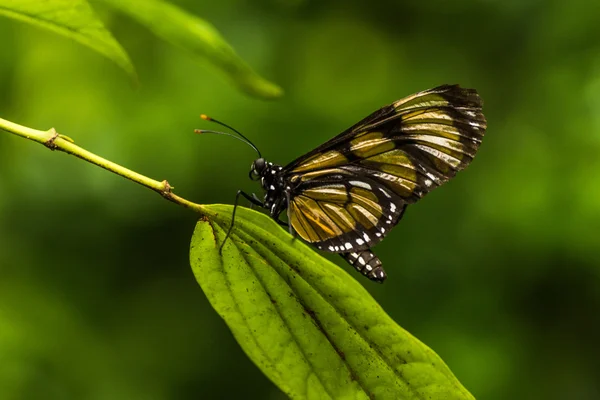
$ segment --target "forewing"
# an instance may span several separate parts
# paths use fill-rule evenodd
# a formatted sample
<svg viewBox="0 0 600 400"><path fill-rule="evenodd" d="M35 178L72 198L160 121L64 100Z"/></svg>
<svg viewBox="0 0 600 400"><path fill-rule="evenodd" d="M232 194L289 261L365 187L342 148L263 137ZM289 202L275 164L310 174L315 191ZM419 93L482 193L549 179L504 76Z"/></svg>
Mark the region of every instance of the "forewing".
<svg viewBox="0 0 600 400"><path fill-rule="evenodd" d="M284 168L288 174L302 173L336 167L359 161L365 157L377 155L393 148L400 148L409 152L417 161L425 158L437 160L432 162L450 164L453 170L464 168L471 160L480 143L486 128L486 122L481 110L483 103L475 90L461 88L457 85L444 85L436 88L414 94L382 108L312 151L297 159ZM389 140L395 142L390 145ZM439 166L445 170L446 166Z"/></svg>
<svg viewBox="0 0 600 400"><path fill-rule="evenodd" d="M284 168L285 178L293 187L290 205L290 216L293 228L306 240L328 251L339 252L350 250L367 248L381 240L398 221L406 205L418 200L434 188L446 182L473 159L485 132L486 122L481 110L482 102L475 90L445 85L397 101L379 110L339 135Z"/></svg>

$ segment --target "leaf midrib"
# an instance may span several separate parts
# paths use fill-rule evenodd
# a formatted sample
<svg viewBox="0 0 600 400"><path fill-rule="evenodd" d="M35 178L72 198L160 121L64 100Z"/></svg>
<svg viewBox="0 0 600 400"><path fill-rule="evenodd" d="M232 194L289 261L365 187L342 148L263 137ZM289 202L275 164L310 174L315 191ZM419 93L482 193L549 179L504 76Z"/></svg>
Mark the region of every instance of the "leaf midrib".
<svg viewBox="0 0 600 400"><path fill-rule="evenodd" d="M281 320L283 321L286 328L303 357L310 367L312 373L317 379L329 397L333 399L334 397L323 382L314 365L307 356L304 349L298 341L292 330L288 324L286 319L284 318L277 305L272 304ZM247 253L241 249L239 247L235 240L232 241L234 245L244 260L248 267L252 270L255 277L267 295L270 295L266 288L264 283L256 271L248 261L246 257ZM300 300L296 294L293 288L289 287L299 301ZM235 234L232 234L233 237L239 237ZM308 387L304 392L308 393ZM349 370L351 370L348 365ZM308 382L306 382L307 386Z"/></svg>
<svg viewBox="0 0 600 400"><path fill-rule="evenodd" d="M373 342L369 340L351 323L346 319L336 306L329 302L322 292L314 286L307 282L305 278L301 274L297 272L299 277L318 294L321 299L328 304L335 311L337 315L347 323L369 347L373 349L386 366L398 379L404 383L406 390L412 392L415 398L425 400L425 397L414 388L402 374L393 367L388 359L384 357L378 346ZM257 237L245 230L244 229L243 233L249 236L260 246L270 253L284 264L290 266L289 264L276 253L264 246ZM360 381L360 375L357 380L367 395L370 394L368 390L364 389L363 385ZM261 228L266 235L269 235L278 240L281 240L262 228ZM330 339L327 335L324 335L331 345L335 348ZM347 361L341 358L345 365L347 365ZM353 369L349 367L349 372ZM289 287L292 291L295 289Z"/></svg>

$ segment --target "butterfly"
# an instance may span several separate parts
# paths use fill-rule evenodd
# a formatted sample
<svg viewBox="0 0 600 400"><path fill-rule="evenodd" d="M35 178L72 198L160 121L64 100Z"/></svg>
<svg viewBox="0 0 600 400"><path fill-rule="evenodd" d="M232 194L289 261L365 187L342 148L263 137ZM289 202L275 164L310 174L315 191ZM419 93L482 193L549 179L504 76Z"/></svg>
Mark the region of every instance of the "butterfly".
<svg viewBox="0 0 600 400"><path fill-rule="evenodd" d="M482 101L475 89L465 89L455 85L442 85L398 100L378 110L310 152L283 166L265 160L255 145L234 129L205 115L201 118L216 122L236 132L240 137L228 133L204 130L195 131L223 134L238 138L253 147L259 156L252 164L249 175L251 179L259 181L265 193L263 198L238 191L228 236L233 225L240 194L254 204L267 209L271 217L282 225L287 225L291 234L299 236L320 250L339 254L358 271L373 281L383 282L387 276L378 257L370 249L382 240L401 219L408 205L415 203L432 190L445 183L472 161L482 141L487 125L482 110ZM279 219L284 210L287 215L287 222Z"/></svg>

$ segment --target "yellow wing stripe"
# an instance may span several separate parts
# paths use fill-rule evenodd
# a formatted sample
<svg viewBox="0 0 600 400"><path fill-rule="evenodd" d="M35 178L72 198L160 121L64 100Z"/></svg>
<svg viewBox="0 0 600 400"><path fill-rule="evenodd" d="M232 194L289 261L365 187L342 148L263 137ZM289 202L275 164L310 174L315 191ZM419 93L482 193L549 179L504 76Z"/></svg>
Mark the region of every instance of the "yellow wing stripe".
<svg viewBox="0 0 600 400"><path fill-rule="evenodd" d="M402 130L408 134L426 134L438 136L457 141L465 138L478 143L481 142L481 138L465 132L452 125L447 125L433 122L423 123L418 123L406 124Z"/></svg>
<svg viewBox="0 0 600 400"><path fill-rule="evenodd" d="M465 155L470 157L474 157L475 149L469 148L463 145L462 143L437 136L427 135L405 135L402 139L412 141L422 145L430 147L459 160L463 159Z"/></svg>
<svg viewBox="0 0 600 400"><path fill-rule="evenodd" d="M408 198L412 196L415 191L417 187L416 183L412 181L390 173L383 172L377 171L373 171L372 174L386 184L392 191L398 195L403 198Z"/></svg>
<svg viewBox="0 0 600 400"><path fill-rule="evenodd" d="M420 92L399 100L393 103L393 106L399 111L410 111L411 109L420 108L441 107L450 105L449 101L442 96L438 94L434 93L426 93Z"/></svg>
<svg viewBox="0 0 600 400"><path fill-rule="evenodd" d="M378 221L378 218L374 216L371 212L364 207L359 204L355 203L350 203L346 208L353 218L359 222L363 226L368 229L372 228L376 226Z"/></svg>
<svg viewBox="0 0 600 400"><path fill-rule="evenodd" d="M300 237L307 241L312 242L318 241L317 235L304 218L302 213L297 206L295 201L289 204L290 210L290 220L289 222L292 226L294 230L298 233Z"/></svg>
<svg viewBox="0 0 600 400"><path fill-rule="evenodd" d="M350 141L350 150L357 156L361 158L366 158L391 150L395 148L395 144L387 138L383 137L383 133L377 132L370 132Z"/></svg>
<svg viewBox="0 0 600 400"><path fill-rule="evenodd" d="M346 189L343 185L337 185L333 186L329 186L310 189L305 190L302 195L309 197L317 201L324 201L338 203L344 203L348 201L348 195Z"/></svg>
<svg viewBox="0 0 600 400"><path fill-rule="evenodd" d="M395 149L391 151L373 156L362 162L366 166L400 177L406 180L410 180L416 184L417 180L417 173L413 164L404 151L399 149Z"/></svg>
<svg viewBox="0 0 600 400"><path fill-rule="evenodd" d="M326 213L334 222L338 226L346 233L351 231L355 229L356 225L350 213L344 208L339 205L330 203L322 203L321 205L323 209Z"/></svg>
<svg viewBox="0 0 600 400"><path fill-rule="evenodd" d="M315 200L302 196L298 196L293 200L292 219L292 226L295 230L297 226L301 225L302 230L306 236L301 235L299 229L298 232L302 238L310 242L321 241L337 236L341 235L343 232L325 213L321 211L319 205Z"/></svg>
<svg viewBox="0 0 600 400"><path fill-rule="evenodd" d="M341 165L348 163L347 158L343 154L338 151L332 150L321 154L317 154L314 156L306 160L300 165L294 169L294 172L304 172L309 171L316 168L320 169L333 167Z"/></svg>
<svg viewBox="0 0 600 400"><path fill-rule="evenodd" d="M357 188L353 188L351 191L351 198L353 203L358 205L362 207L368 211L373 217L377 219L381 218L382 212L382 207L378 202L377 198L373 193L363 189Z"/></svg>

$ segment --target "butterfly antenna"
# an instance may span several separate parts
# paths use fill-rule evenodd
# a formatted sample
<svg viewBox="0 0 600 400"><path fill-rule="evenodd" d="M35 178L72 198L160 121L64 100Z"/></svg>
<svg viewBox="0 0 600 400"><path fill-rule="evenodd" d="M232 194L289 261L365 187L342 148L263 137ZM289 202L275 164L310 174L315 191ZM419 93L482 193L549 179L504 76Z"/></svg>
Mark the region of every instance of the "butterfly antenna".
<svg viewBox="0 0 600 400"><path fill-rule="evenodd" d="M238 139L252 147L257 153L260 159L262 156L259 150L250 140L241 133L232 127L222 122L207 116L203 114L199 116L204 120L210 121L229 129L236 133L239 137L234 135L230 133L214 131L210 130L202 130L196 129L195 132L200 134L202 133L206 133L221 134L226 136L230 136Z"/></svg>

